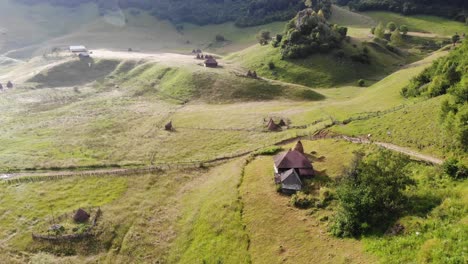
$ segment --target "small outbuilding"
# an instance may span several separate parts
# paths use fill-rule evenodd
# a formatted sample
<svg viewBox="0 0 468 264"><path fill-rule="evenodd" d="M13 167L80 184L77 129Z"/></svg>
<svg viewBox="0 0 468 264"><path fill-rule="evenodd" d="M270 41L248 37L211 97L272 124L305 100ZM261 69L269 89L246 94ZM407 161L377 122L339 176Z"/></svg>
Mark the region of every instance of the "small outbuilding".
<svg viewBox="0 0 468 264"><path fill-rule="evenodd" d="M69 47L69 51L73 53L84 53L82 52L88 53L88 51L86 47L82 45L74 45L76 46L71 46Z"/></svg>
<svg viewBox="0 0 468 264"><path fill-rule="evenodd" d="M90 217L90 214L83 210L84 209L80 209L82 208L78 209L73 217L74 221L78 223L83 223L88 221Z"/></svg>
<svg viewBox="0 0 468 264"><path fill-rule="evenodd" d="M276 174L275 175L275 180L276 184L280 184L282 192L289 193L294 193L301 190L302 188L302 182L300 178L295 169L290 169L282 173Z"/></svg>
<svg viewBox="0 0 468 264"><path fill-rule="evenodd" d="M206 58L207 56L208 58L205 59L204 63L205 67L215 68L218 67L218 62L211 56L210 55L209 58L207 54Z"/></svg>

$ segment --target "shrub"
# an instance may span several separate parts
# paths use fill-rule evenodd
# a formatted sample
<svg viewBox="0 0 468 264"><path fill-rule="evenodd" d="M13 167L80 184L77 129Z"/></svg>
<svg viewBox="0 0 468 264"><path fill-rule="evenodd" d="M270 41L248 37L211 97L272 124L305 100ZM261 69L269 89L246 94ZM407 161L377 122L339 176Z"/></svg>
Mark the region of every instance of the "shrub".
<svg viewBox="0 0 468 264"><path fill-rule="evenodd" d="M393 22L389 22L387 25L387 29L391 32L395 31L397 29L397 25Z"/></svg>
<svg viewBox="0 0 468 264"><path fill-rule="evenodd" d="M407 35L407 34L409 30L408 26L404 25L401 25L399 28L399 29L403 35Z"/></svg>
<svg viewBox="0 0 468 264"><path fill-rule="evenodd" d="M274 70L276 67L273 61L270 61L268 64L268 66L270 70Z"/></svg>
<svg viewBox="0 0 468 264"><path fill-rule="evenodd" d="M376 27L374 31L374 35L378 38L379 38L383 39L385 36L385 29L382 23L380 22L377 27Z"/></svg>
<svg viewBox="0 0 468 264"><path fill-rule="evenodd" d="M400 214L407 200L403 192L407 186L414 183L408 175L410 170L406 169L410 159L406 156L386 150L379 150L378 152L364 159L362 154L357 154L352 166L344 172L344 176L339 183L337 190L337 195L340 207L330 231L336 236L343 237L358 236L370 230L386 230L391 221Z"/></svg>
<svg viewBox="0 0 468 264"><path fill-rule="evenodd" d="M269 146L271 147L266 147L255 152L254 151L254 155L258 156L259 155L274 155L281 151L283 149L279 146Z"/></svg>
<svg viewBox="0 0 468 264"><path fill-rule="evenodd" d="M225 41L225 37L223 35L219 34L217 34L215 38L216 41L219 42L224 42Z"/></svg>
<svg viewBox="0 0 468 264"><path fill-rule="evenodd" d="M365 86L365 80L363 79L359 79L358 82L358 86L363 87Z"/></svg>
<svg viewBox="0 0 468 264"><path fill-rule="evenodd" d="M258 32L256 37L259 43L259 44L264 45L268 44L271 38L270 36L270 32L265 30L262 30Z"/></svg>
<svg viewBox="0 0 468 264"><path fill-rule="evenodd" d="M391 43L396 46L399 46L403 44L403 39L400 33L399 29L397 29L393 31L390 37Z"/></svg>
<svg viewBox="0 0 468 264"><path fill-rule="evenodd" d="M298 192L295 194L293 194L290 201L291 205L292 205L298 208L305 209L309 208L315 205L316 200L312 195L303 193L304 192Z"/></svg>
<svg viewBox="0 0 468 264"><path fill-rule="evenodd" d="M460 162L455 158L451 158L447 159L442 165L443 170L445 174L446 174L452 178L457 179L464 179L468 177L468 169L465 165Z"/></svg>

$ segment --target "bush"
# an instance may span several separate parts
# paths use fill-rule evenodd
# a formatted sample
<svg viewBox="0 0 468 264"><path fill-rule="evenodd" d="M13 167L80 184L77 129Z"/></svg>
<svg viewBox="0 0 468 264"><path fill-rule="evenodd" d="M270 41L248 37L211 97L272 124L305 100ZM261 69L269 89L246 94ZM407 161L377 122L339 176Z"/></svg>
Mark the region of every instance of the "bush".
<svg viewBox="0 0 468 264"><path fill-rule="evenodd" d="M337 190L337 195L340 207L330 231L336 236L343 237L355 237L372 230L384 231L392 220L400 214L407 200L403 192L409 184L415 184L408 175L409 173L407 166L410 162L408 157L401 154L394 153L387 150L379 150L379 151L363 160L363 154L357 154L352 166L344 172L344 176L339 183Z"/></svg>
<svg viewBox="0 0 468 264"><path fill-rule="evenodd" d="M215 38L216 41L219 42L224 42L225 41L225 37L223 35L219 34L217 34Z"/></svg>
<svg viewBox="0 0 468 264"><path fill-rule="evenodd" d="M399 29L403 35L407 35L407 34L409 30L408 26L404 25L401 25L399 28Z"/></svg>
<svg viewBox="0 0 468 264"><path fill-rule="evenodd" d="M258 150L252 154L256 155L254 156L263 155L274 155L283 150L282 149L280 146L269 146L271 147L266 147L262 149Z"/></svg>
<svg viewBox="0 0 468 264"><path fill-rule="evenodd" d="M265 30L262 30L258 32L256 37L260 45L267 45L271 38L270 36L270 32Z"/></svg>
<svg viewBox="0 0 468 264"><path fill-rule="evenodd" d="M292 205L298 208L305 209L309 208L315 205L316 199L312 195L303 193L304 192L298 192L295 194L293 194L290 201L291 205Z"/></svg>
<svg viewBox="0 0 468 264"><path fill-rule="evenodd" d="M442 165L442 166L444 173L452 178L457 179L464 179L468 177L468 168L464 165L459 162L456 158L448 158Z"/></svg>
<svg viewBox="0 0 468 264"><path fill-rule="evenodd" d="M358 86L363 87L365 86L365 80L363 79L359 79L358 82Z"/></svg>
<svg viewBox="0 0 468 264"><path fill-rule="evenodd" d="M393 22L389 22L387 25L387 29L391 32L395 31L397 29L397 25Z"/></svg>
<svg viewBox="0 0 468 264"><path fill-rule="evenodd" d="M274 70L276 67L274 63L275 62L270 61L268 64L268 66L270 70Z"/></svg>

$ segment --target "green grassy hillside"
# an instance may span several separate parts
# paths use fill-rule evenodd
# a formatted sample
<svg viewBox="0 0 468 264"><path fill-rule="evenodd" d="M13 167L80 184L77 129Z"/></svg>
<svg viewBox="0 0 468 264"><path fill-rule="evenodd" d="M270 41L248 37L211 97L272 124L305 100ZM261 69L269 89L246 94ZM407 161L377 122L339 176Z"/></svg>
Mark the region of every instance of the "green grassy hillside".
<svg viewBox="0 0 468 264"><path fill-rule="evenodd" d="M372 18L376 21L381 21L385 26L388 22L392 21L399 25L407 25L410 31L432 33L442 36L452 36L457 32L462 35L463 32L468 33L468 27L466 24L448 19L434 16L420 15L409 16L405 16L398 14L389 12L377 11L373 11L371 12L363 12L363 14Z"/></svg>
<svg viewBox="0 0 468 264"><path fill-rule="evenodd" d="M227 57L234 62L238 63L247 69L254 70L263 77L314 87L326 88L341 85L355 84L358 79L365 79L372 82L381 78L398 68L400 64L408 63L412 59L391 52L377 43L370 42L366 44L356 40L354 40L349 43L343 43L344 58L340 58L335 51L325 54L314 54L305 59L282 60L279 50L269 46L261 46L257 45ZM365 64L351 60L350 56L362 53L365 44L369 52L370 64ZM270 62L274 64L274 69L270 69L269 64Z"/></svg>

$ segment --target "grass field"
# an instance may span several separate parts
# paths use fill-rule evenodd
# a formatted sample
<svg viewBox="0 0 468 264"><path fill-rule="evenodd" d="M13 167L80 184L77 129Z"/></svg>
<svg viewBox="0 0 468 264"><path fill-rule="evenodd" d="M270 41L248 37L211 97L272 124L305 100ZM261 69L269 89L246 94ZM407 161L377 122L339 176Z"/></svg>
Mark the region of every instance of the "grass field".
<svg viewBox="0 0 468 264"><path fill-rule="evenodd" d="M381 21L385 26L388 22L392 21L399 25L408 25L409 31L422 32L433 33L442 36L452 36L457 32L460 34L468 32L468 26L462 23L447 19L433 16L419 15L411 16L405 16L398 14L389 12L375 11L370 12L363 12L362 14L370 17L376 21Z"/></svg>
<svg viewBox="0 0 468 264"><path fill-rule="evenodd" d="M317 88L327 88L345 85L353 85L359 79L365 79L369 81L375 81L392 72L401 64L405 64L411 62L405 58L390 52L377 44L373 45L367 45L371 62L369 65L354 62L348 57L354 54L358 54L363 49L363 45L359 40L355 40L350 43L344 43L343 47L346 57L338 60L333 52L326 54L315 54L305 59L289 60L282 60L279 48L275 49L271 45L263 46L257 45L229 56L228 59L241 64L244 68L257 71L259 75L264 77L307 86ZM270 70L269 63L274 63L274 68Z"/></svg>
<svg viewBox="0 0 468 264"><path fill-rule="evenodd" d="M0 7L0 30L9 37L0 39L0 51L10 50L13 44L26 47L5 55L13 57L27 57L54 46L66 46L71 43L122 51L94 50L96 59L87 61L52 56L16 62L2 55L0 62L0 81L14 80L16 88L0 92L0 172L21 171L86 169L92 167L137 167L163 163L196 162L201 168L161 170L150 174L125 176L75 177L54 181L28 182L6 185L0 182L0 258L7 263L342 263L462 263L466 260L467 214L467 185L441 176L441 168L414 163L412 167L417 184L407 190L412 204L400 221L405 227L405 233L397 237L371 236L360 239L336 239L327 232L338 202L332 198L326 208L297 209L290 204L290 197L278 194L273 179L272 156L250 156L246 154L298 136L311 135L333 122L365 117L361 120L331 127L332 132L354 136L372 134L372 139L404 146L423 153L443 158L454 154L445 146L443 133L437 118L441 99L404 99L399 93L409 80L446 52L438 51L423 59L429 53L416 51L397 56L378 44L364 42L372 25L385 19L407 24L411 30L450 36L461 24L425 16L405 17L383 12L354 13L334 6L331 22L350 27L351 42L343 44L346 57L358 53L367 45L371 59L371 65L356 64L349 59L338 60L333 53L315 55L303 60L281 60L279 52L270 46L253 45L257 31L264 28L276 34L282 31L284 22L239 30L230 23L202 27L185 24L179 30L166 21L160 21L144 12L127 12L99 17L93 4L74 9L69 22L48 32L65 14L46 19L61 10L38 4L29 12L10 1L3 1ZM307 188L318 199L322 190L334 191L334 181L351 162L355 151L373 152L376 147L331 139L303 141L304 147L318 174L317 178L306 181ZM100 207L104 212L93 240L55 245L31 241L31 233L44 226L51 216L70 213L78 207ZM162 50L189 53L195 47L227 56L219 58L221 68L207 69L190 56L149 53ZM266 132L265 125L270 118L285 120L292 128L279 132ZM205 161L234 155L238 158L208 168ZM264 80L241 77L249 70L255 70ZM170 133L163 128L170 120L176 129ZM214 39L216 34L222 34L228 41L218 43ZM414 39L405 49L421 44L422 40ZM356 80L363 78L366 82L365 87L357 87ZM280 147L287 149L293 147L293 142ZM275 64L274 70L268 67L269 61ZM137 52L125 52L130 46Z"/></svg>
<svg viewBox="0 0 468 264"><path fill-rule="evenodd" d="M93 49L103 48L121 50L126 50L130 48L137 51L173 51L185 53L189 53L195 48L200 48L206 51L224 54L245 48L255 43L255 34L262 29L266 29L274 33L282 31L284 23L278 22L256 27L242 28L235 27L233 22L216 25L200 26L188 24L183 24L183 29L179 30L169 22L157 19L145 11L133 12L127 9L122 12L107 13L103 16L99 16L99 10L95 4L85 4L73 9L54 7L45 4L27 5L18 4L11 0L0 2L0 53L7 53L8 57L26 59L33 55L41 55L54 47L64 47L81 44ZM226 42L216 42L215 38L216 34L221 34L226 38Z"/></svg>
<svg viewBox="0 0 468 264"><path fill-rule="evenodd" d="M466 239L468 235L467 209L468 195L468 185L466 181L454 181L448 178L440 176L440 169L415 164L413 169L417 184L408 191L411 202L411 208L407 214L397 221L405 227L404 234L399 236L367 237L363 241L367 250L377 255L382 263L465 263L467 256Z"/></svg>
<svg viewBox="0 0 468 264"><path fill-rule="evenodd" d="M250 236L250 243L249 252L254 263L374 263L375 259L364 251L362 244L358 240L332 238L327 232L327 225L322 218L330 213L325 209L317 211L303 210L292 207L289 203L289 197L278 194L275 188L273 177L272 156L261 156L252 161L246 168L241 190L242 201L244 205L243 218ZM327 156L318 168L328 171L331 175L337 173L335 162L339 160L345 164L350 161L352 150L357 148L346 143L329 141L325 142L310 142L304 141L306 152L314 150ZM331 153L327 151L334 149Z"/></svg>
<svg viewBox="0 0 468 264"><path fill-rule="evenodd" d="M439 53L430 58L400 71L367 88L347 87L321 90L317 93L309 88L295 85L253 80L236 76L230 73L230 65L218 71L198 69L196 65L175 67L156 63L144 63L118 62L103 60L96 62L97 72L92 72L88 75L70 75L66 73L80 66L80 62L67 62L67 67L56 66L32 79L45 87L38 89L23 88L8 91L0 97L2 114L0 142L5 147L0 152L3 156L1 166L4 170L15 169L102 165L106 166L145 165L162 162L201 160L213 159L228 154L249 151L268 145L303 132L299 130L291 130L278 133L264 133L265 121L271 117L288 119L294 126L309 124L320 119L335 119L342 120L361 113L386 110L405 103L399 94L400 89L431 60L443 54ZM163 125L170 120L174 121L176 133L163 132ZM93 85L82 84L83 80L105 77ZM188 104L180 105L181 100L189 100ZM68 85L65 87L45 88L58 85Z"/></svg>
<svg viewBox="0 0 468 264"><path fill-rule="evenodd" d="M196 188L186 195L182 201L184 209L182 218L178 221L177 228L181 234L175 241L169 254L169 262L174 263L247 263L251 260L248 251L249 239L241 218L241 204L239 200L237 187L240 183L244 159L239 159L214 169L207 177L200 178Z"/></svg>

